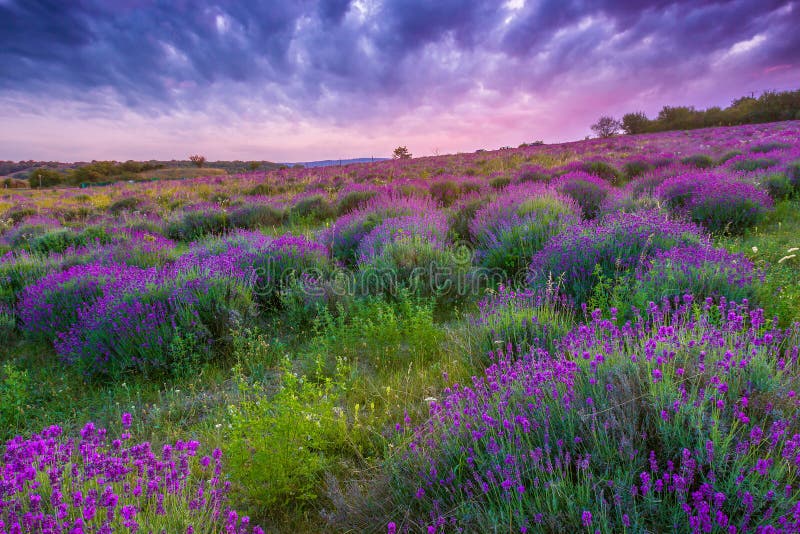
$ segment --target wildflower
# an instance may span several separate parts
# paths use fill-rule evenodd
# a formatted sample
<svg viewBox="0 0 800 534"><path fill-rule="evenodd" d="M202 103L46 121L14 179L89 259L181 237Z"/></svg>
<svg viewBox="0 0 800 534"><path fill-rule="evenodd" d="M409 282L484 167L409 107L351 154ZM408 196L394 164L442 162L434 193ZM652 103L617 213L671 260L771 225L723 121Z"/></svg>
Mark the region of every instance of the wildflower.
<svg viewBox="0 0 800 534"><path fill-rule="evenodd" d="M592 515L590 511L583 511L582 514L582 522L583 526L588 527L590 527L592 522Z"/></svg>

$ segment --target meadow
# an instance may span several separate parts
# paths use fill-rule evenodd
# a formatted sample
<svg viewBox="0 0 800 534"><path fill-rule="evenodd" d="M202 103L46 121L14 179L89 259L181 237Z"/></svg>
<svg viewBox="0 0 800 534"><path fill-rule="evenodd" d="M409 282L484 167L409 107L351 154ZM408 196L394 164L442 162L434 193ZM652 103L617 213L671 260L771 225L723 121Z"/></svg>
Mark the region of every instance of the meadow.
<svg viewBox="0 0 800 534"><path fill-rule="evenodd" d="M776 123L632 135L562 144L308 169L299 168L81 189L4 190L0 196L0 438L0 532L387 532L800 532L800 120Z"/></svg>

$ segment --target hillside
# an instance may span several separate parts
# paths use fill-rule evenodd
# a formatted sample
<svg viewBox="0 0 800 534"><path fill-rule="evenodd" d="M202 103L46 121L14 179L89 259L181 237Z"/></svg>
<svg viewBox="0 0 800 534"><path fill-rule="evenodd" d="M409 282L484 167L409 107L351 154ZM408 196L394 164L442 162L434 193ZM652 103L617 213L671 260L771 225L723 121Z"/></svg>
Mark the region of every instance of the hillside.
<svg viewBox="0 0 800 534"><path fill-rule="evenodd" d="M797 525L800 344L800 120L775 123L638 135L402 160L229 174L223 169L154 169L160 179L105 187L0 191L0 439L8 439L0 484L6 490L0 521L24 521L23 511L100 528L104 521L123 531L131 521L184 531L220 532L214 511L244 530L282 532L431 532L542 531L661 532L736 527L738 532ZM16 481L35 479L58 488L72 506L45 508L42 487ZM120 510L111 520L91 501L100 486L106 507Z"/></svg>

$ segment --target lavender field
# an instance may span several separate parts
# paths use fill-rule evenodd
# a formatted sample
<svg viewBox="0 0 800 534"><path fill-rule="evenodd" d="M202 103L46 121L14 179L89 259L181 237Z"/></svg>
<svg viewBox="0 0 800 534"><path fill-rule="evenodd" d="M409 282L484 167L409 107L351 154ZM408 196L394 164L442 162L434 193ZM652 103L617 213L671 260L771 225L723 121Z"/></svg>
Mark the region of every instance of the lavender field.
<svg viewBox="0 0 800 534"><path fill-rule="evenodd" d="M540 532L800 532L800 257L800 121L636 135L423 158L79 189L4 190L0 198L0 436L6 442L0 465L0 532Z"/></svg>

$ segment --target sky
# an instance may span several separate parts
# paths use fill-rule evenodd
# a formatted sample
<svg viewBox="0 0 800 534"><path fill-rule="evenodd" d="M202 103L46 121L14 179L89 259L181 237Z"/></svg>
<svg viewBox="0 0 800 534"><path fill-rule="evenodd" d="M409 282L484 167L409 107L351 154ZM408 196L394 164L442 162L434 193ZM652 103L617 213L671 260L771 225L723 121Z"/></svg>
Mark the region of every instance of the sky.
<svg viewBox="0 0 800 534"><path fill-rule="evenodd" d="M265 160L283 162L360 157L388 157L396 146L405 145L416 156L473 151L542 140L548 143L582 139L599 115L643 111L652 117L665 105L726 106L739 95L800 88L800 0L701 1L569 0L274 0L259 2L192 0L0 0L0 160L183 159L198 152L211 160Z"/></svg>

